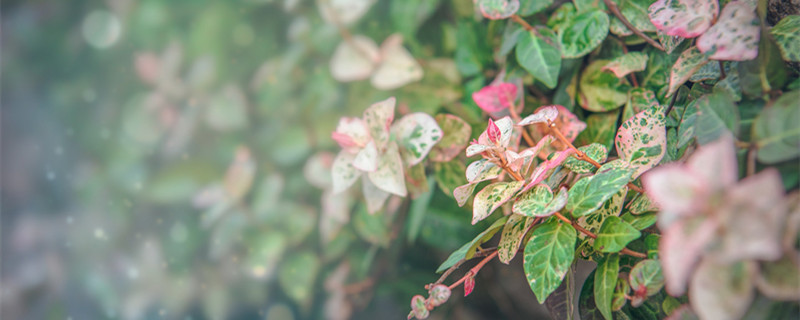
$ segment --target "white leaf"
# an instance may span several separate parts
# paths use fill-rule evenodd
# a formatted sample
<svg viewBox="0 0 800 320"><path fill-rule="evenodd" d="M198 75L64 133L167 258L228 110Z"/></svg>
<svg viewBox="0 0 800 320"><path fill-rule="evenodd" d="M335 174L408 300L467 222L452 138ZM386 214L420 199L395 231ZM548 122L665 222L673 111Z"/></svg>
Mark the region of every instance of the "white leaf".
<svg viewBox="0 0 800 320"><path fill-rule="evenodd" d="M320 14L325 21L331 24L336 25L340 24L347 25L351 24L359 20L370 8L374 1L370 0L317 0L317 3Z"/></svg>
<svg viewBox="0 0 800 320"><path fill-rule="evenodd" d="M332 76L336 81L347 82L367 79L372 74L379 59L379 50L377 44L369 38L359 35L352 36L352 42L342 41L335 51L330 62L330 68Z"/></svg>
<svg viewBox="0 0 800 320"><path fill-rule="evenodd" d="M387 99L373 104L363 112L363 117L369 132L375 143L380 152L385 148L390 136L390 126L394 118L394 112L396 101L394 97L391 97Z"/></svg>
<svg viewBox="0 0 800 320"><path fill-rule="evenodd" d="M396 144L390 143L385 153L380 156L377 171L368 173L369 178L376 186L384 191L404 197L407 195L407 191L403 169L402 161Z"/></svg>
<svg viewBox="0 0 800 320"><path fill-rule="evenodd" d="M516 126L523 126L532 124L537 123L545 123L549 121L554 121L558 115L558 109L553 106L547 106L542 108L537 112L526 117L519 122Z"/></svg>
<svg viewBox="0 0 800 320"><path fill-rule="evenodd" d="M410 166L416 165L422 161L434 145L442 139L442 130L438 125L435 119L427 114L419 112L406 115L392 126L391 131L397 141L403 148L402 156L406 163Z"/></svg>
<svg viewBox="0 0 800 320"><path fill-rule="evenodd" d="M365 176L362 180L362 185L363 193L367 206L367 211L372 214L380 210L387 199L389 198L390 194L378 188Z"/></svg>
<svg viewBox="0 0 800 320"><path fill-rule="evenodd" d="M332 176L333 190L334 193L341 193L350 187L358 178L362 174L352 165L355 155L343 150L342 149L334 160L331 171Z"/></svg>
<svg viewBox="0 0 800 320"><path fill-rule="evenodd" d="M423 76L423 71L420 65L402 45L403 40L401 34L393 34L386 39L383 43L380 50L381 58L381 62L372 76L371 83L375 88L382 90L392 90L403 86L411 82L419 81Z"/></svg>
<svg viewBox="0 0 800 320"><path fill-rule="evenodd" d="M378 162L378 151L375 145L374 141L370 141L362 150L357 153L353 162L353 166L357 169L368 172L373 172L377 170Z"/></svg>

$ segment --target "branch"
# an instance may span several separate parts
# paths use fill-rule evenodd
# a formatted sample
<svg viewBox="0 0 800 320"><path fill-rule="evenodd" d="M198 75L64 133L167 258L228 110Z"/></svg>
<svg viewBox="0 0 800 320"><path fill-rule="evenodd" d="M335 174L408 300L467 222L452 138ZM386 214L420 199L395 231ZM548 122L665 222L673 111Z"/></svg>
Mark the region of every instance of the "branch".
<svg viewBox="0 0 800 320"><path fill-rule="evenodd" d="M469 278L474 276L481 270L483 266L498 255L498 251L494 251L493 253L486 257L482 260L475 266L468 271L464 276L449 286L449 289L452 290L460 285Z"/></svg>
<svg viewBox="0 0 800 320"><path fill-rule="evenodd" d="M508 106L509 112L511 116L515 123L521 122L521 117L517 113L515 109L516 106L513 104L514 98L509 95L508 92L505 92L507 100L510 105ZM531 147L536 146L533 140L525 128L521 128L522 136L528 145ZM524 100L524 93L522 99L520 100Z"/></svg>
<svg viewBox="0 0 800 320"><path fill-rule="evenodd" d="M624 16L619 10L616 4L610 0L602 0L608 8L628 29L651 45L662 51L666 50L657 42L643 33L643 32L634 27Z"/></svg>

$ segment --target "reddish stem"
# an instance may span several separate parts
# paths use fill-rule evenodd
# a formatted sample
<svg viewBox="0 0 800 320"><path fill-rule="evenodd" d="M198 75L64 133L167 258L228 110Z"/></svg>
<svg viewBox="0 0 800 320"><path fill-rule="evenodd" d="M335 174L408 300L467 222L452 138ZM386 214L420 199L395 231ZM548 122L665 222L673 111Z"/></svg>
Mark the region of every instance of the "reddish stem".
<svg viewBox="0 0 800 320"><path fill-rule="evenodd" d="M494 251L493 253L486 257L482 260L475 266L468 271L464 276L449 286L449 289L452 290L463 283L468 278L473 277L481 270L483 266L498 255L498 251Z"/></svg>

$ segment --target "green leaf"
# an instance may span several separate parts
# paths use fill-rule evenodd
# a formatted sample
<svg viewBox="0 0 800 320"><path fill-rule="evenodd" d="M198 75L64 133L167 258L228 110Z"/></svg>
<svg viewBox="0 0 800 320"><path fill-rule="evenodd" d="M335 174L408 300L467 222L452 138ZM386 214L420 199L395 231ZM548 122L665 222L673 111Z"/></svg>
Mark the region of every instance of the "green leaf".
<svg viewBox="0 0 800 320"><path fill-rule="evenodd" d="M607 72L601 70L607 64L607 60L596 60L584 69L580 77L579 84L580 91L579 102L584 109L595 112L603 112L617 109L627 101L628 96L627 94L629 87L625 78L617 78L614 74Z"/></svg>
<svg viewBox="0 0 800 320"><path fill-rule="evenodd" d="M800 156L800 126L797 125L800 121L800 108L798 108L798 101L800 101L800 91L796 90L784 94L774 102L772 106L764 109L758 117L756 118L752 128L752 137L758 148L757 156L759 161L763 163L771 164L795 158Z"/></svg>
<svg viewBox="0 0 800 320"><path fill-rule="evenodd" d="M467 183L465 176L466 167L462 161L456 159L456 160L445 162L438 162L434 163L434 177L440 189L446 194L451 197L453 197L453 190L457 187Z"/></svg>
<svg viewBox="0 0 800 320"><path fill-rule="evenodd" d="M320 262L315 254L311 252L305 251L290 256L282 263L279 273L279 283L283 290L289 297L300 305L308 308L312 302L316 277L320 267Z"/></svg>
<svg viewBox="0 0 800 320"><path fill-rule="evenodd" d="M602 69L604 71L612 71L616 77L621 78L631 73L645 70L647 64L648 58L647 54L640 52L630 52L614 59L607 63Z"/></svg>
<svg viewBox="0 0 800 320"><path fill-rule="evenodd" d="M516 49L516 57L520 65L531 74L534 78L543 82L547 87L552 89L556 86L561 65L561 54L555 45L557 40L556 36L550 29L544 28L537 28L538 33L547 39L538 38L534 32L527 31L522 33L519 37Z"/></svg>
<svg viewBox="0 0 800 320"><path fill-rule="evenodd" d="M706 55L701 52L695 45L683 52L673 66L670 73L669 88L666 96L669 97L676 92L679 87L684 83L698 70L709 61Z"/></svg>
<svg viewBox="0 0 800 320"><path fill-rule="evenodd" d="M653 225L657 220L657 213L653 212L635 215L629 212L622 215L621 218L632 226L638 230L642 230L647 228Z"/></svg>
<svg viewBox="0 0 800 320"><path fill-rule="evenodd" d="M579 134L573 143L578 146L587 145L593 143L599 143L609 149L613 146L614 136L618 125L616 125L619 114L618 112L607 112L603 113L595 113L586 117L586 129Z"/></svg>
<svg viewBox="0 0 800 320"><path fill-rule="evenodd" d="M593 212L600 208L604 202L610 198L629 182L632 172L631 170L623 168L613 168L606 171L589 177L585 177L579 180L569 191L569 196L566 207L576 218Z"/></svg>
<svg viewBox="0 0 800 320"><path fill-rule="evenodd" d="M624 248L630 242L640 237L641 235L640 231L618 217L614 216L608 216L605 220L594 242L594 248L601 252L618 252Z"/></svg>
<svg viewBox="0 0 800 320"><path fill-rule="evenodd" d="M646 287L646 296L651 296L657 294L664 286L665 282L660 263L656 260L643 260L637 263L631 270L629 276L629 282L631 287L636 290L642 286Z"/></svg>
<svg viewBox="0 0 800 320"><path fill-rule="evenodd" d="M525 232L535 219L516 214L512 214L507 221L501 233L501 238L498 247L498 259L503 263L508 264L513 259L517 252Z"/></svg>
<svg viewBox="0 0 800 320"><path fill-rule="evenodd" d="M653 2L649 0L618 0L617 2L619 10L626 19L637 29L644 32L654 32L657 30L650 20L648 14L648 8ZM611 32L621 36L632 35L633 33L618 19L615 16L611 21L610 28Z"/></svg>
<svg viewBox="0 0 800 320"><path fill-rule="evenodd" d="M800 62L800 15L787 15L776 24L770 31L774 39L780 50L783 59L789 61Z"/></svg>
<svg viewBox="0 0 800 320"><path fill-rule="evenodd" d="M403 34L404 38L409 40L414 39L418 29L433 13L439 5L440 0L408 0L406 1L392 1L390 7L390 14L395 31Z"/></svg>
<svg viewBox="0 0 800 320"><path fill-rule="evenodd" d="M553 213L544 211L553 199L553 192L547 185L541 184L537 184L537 185L521 194L514 203L512 207L512 212L528 217L547 216Z"/></svg>
<svg viewBox="0 0 800 320"><path fill-rule="evenodd" d="M475 253L475 249L480 245L492 238L507 221L507 217L502 218L497 220L485 230L479 234L472 240L455 251L437 268L436 273L440 273L450 268L463 259L469 259L473 257Z"/></svg>
<svg viewBox="0 0 800 320"><path fill-rule="evenodd" d="M361 206L361 209L357 211L353 218L353 225L356 231L361 238L370 243L386 247L389 243L390 239L389 229L384 220L384 216L382 212L380 212L373 214L368 213L364 206Z"/></svg>
<svg viewBox="0 0 800 320"><path fill-rule="evenodd" d="M658 211L658 207L653 204L649 197L648 197L646 193L642 193L633 200L628 207L631 213L636 214L641 214L649 212L653 212Z"/></svg>
<svg viewBox="0 0 800 320"><path fill-rule="evenodd" d="M517 191L524 185L524 181L514 181L512 182L499 182L491 184L487 186L476 194L473 204L473 215L472 224L475 224L489 216L491 213L515 195Z"/></svg>
<svg viewBox="0 0 800 320"><path fill-rule="evenodd" d="M596 48L607 36L609 29L609 19L607 13L598 9L582 12L566 22L564 26L558 30L558 36L562 51L561 54L563 58L576 58L584 56Z"/></svg>
<svg viewBox="0 0 800 320"><path fill-rule="evenodd" d="M544 301L562 282L574 258L574 253L577 236L575 229L570 225L562 223L558 220L554 219L536 228L533 232L531 238L526 245L524 252L524 271L531 288L540 303Z"/></svg>
<svg viewBox="0 0 800 320"><path fill-rule="evenodd" d="M477 3L479 9L485 18L494 20L507 18L518 11L520 4L518 0L478 0Z"/></svg>
<svg viewBox="0 0 800 320"><path fill-rule="evenodd" d="M695 135L699 144L705 144L716 140L727 131L737 136L739 127L739 112L737 107L728 94L724 92L717 91L701 97L693 102L696 106L698 110L698 115L695 126Z"/></svg>
<svg viewBox="0 0 800 320"><path fill-rule="evenodd" d="M407 224L407 239L409 243L413 243L416 239L423 223L428 212L427 208L429 207L434 192L433 187L434 181L429 179L427 186L429 191L419 194L417 198L412 200L409 210Z"/></svg>
<svg viewBox="0 0 800 320"><path fill-rule="evenodd" d="M585 155L599 163L602 163L606 161L608 154L608 149L604 145L597 143L594 143L580 147L577 149L585 154ZM593 172L595 168L591 163L571 157L564 162L564 166L568 169L579 174L584 174Z"/></svg>
<svg viewBox="0 0 800 320"><path fill-rule="evenodd" d="M518 12L520 16L528 16L534 14L543 10L550 6L553 2L553 0L520 0L520 8Z"/></svg>
<svg viewBox="0 0 800 320"><path fill-rule="evenodd" d="M594 283L595 304L603 316L609 320L613 320L611 313L612 313L612 303L614 292L616 286L619 273L619 254L610 254L603 261L599 263L595 272Z"/></svg>
<svg viewBox="0 0 800 320"><path fill-rule="evenodd" d="M517 45L520 35L524 32L524 28L520 24L513 21L514 20L509 19L506 24L506 28L504 30L500 47L498 53L500 56L504 56L508 55L511 51Z"/></svg>
<svg viewBox="0 0 800 320"><path fill-rule="evenodd" d="M678 131L678 135L679 139L677 144L678 148L681 148L690 142L695 136L695 131L696 123L699 111L698 109L697 100L691 102L684 108L681 120L679 124Z"/></svg>

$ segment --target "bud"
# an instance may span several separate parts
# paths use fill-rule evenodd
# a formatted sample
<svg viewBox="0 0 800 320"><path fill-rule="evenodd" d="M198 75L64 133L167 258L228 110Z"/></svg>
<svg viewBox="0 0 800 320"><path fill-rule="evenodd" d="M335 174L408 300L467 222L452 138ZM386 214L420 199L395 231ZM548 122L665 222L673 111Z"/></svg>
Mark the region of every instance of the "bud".
<svg viewBox="0 0 800 320"><path fill-rule="evenodd" d="M501 137L501 132L499 128L494 122L492 119L489 119L489 124L487 128L487 134L489 141L495 144L495 145L499 145Z"/></svg>
<svg viewBox="0 0 800 320"><path fill-rule="evenodd" d="M473 277L469 277L465 280L464 285L464 295L465 297L469 295L473 290L475 285L475 282Z"/></svg>
<svg viewBox="0 0 800 320"><path fill-rule="evenodd" d="M451 294L451 291L448 286L441 284L437 284L429 291L431 305L435 307L444 304L449 298Z"/></svg>
<svg viewBox="0 0 800 320"><path fill-rule="evenodd" d="M411 301L411 306L413 315L418 319L426 319L429 315L429 311L426 306L426 300L423 296L419 295L415 295Z"/></svg>

